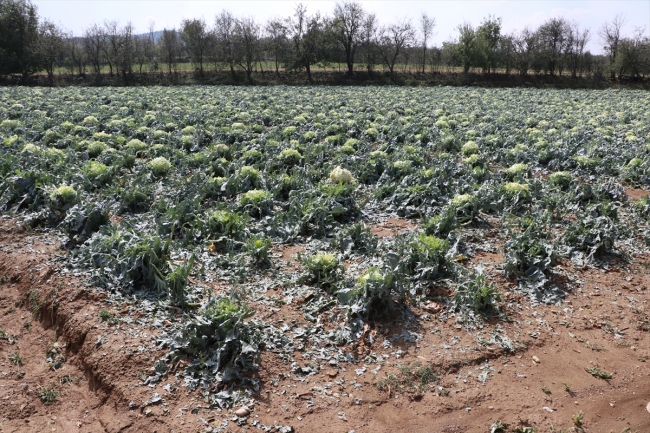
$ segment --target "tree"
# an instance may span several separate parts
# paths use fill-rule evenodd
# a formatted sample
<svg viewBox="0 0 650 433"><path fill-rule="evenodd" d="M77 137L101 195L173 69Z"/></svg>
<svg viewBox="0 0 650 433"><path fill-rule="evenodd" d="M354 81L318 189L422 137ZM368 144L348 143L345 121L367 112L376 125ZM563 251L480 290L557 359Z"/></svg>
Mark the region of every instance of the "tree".
<svg viewBox="0 0 650 433"><path fill-rule="evenodd" d="M615 79L616 72L615 67L619 50L619 45L621 38L621 31L626 19L623 15L617 14L614 18L611 23L605 23L598 32L609 60L610 74L611 79Z"/></svg>
<svg viewBox="0 0 650 433"><path fill-rule="evenodd" d="M253 84L252 77L252 72L259 52L260 44L260 27L252 17L237 20L235 28L235 52L238 53L236 62L246 73L249 84Z"/></svg>
<svg viewBox="0 0 650 433"><path fill-rule="evenodd" d="M476 56L477 40L476 31L470 23L465 22L457 27L459 34L459 36L457 44L458 56L463 68L463 73L468 74L469 70L476 62Z"/></svg>
<svg viewBox="0 0 650 433"><path fill-rule="evenodd" d="M514 57L514 67L518 70L520 75L527 75L529 70L530 70L534 61L534 56L537 49L537 33L525 27L518 35L513 38L513 43L515 52Z"/></svg>
<svg viewBox="0 0 650 433"><path fill-rule="evenodd" d="M428 42L430 38L434 35L433 33L436 23L435 18L429 16L423 12L420 17L419 25L421 46L422 52L421 56L422 73L425 74L425 66L426 66Z"/></svg>
<svg viewBox="0 0 650 433"><path fill-rule="evenodd" d="M101 74L102 58L102 53L105 52L104 46L106 42L103 30L96 24L86 30L83 39L85 53L90 64L93 72L98 78Z"/></svg>
<svg viewBox="0 0 650 433"><path fill-rule="evenodd" d="M625 74L632 77L639 77L650 72L650 40L643 37L644 29L636 29L634 36L629 38L621 38L618 43L618 50L616 62L614 65L615 70L620 78Z"/></svg>
<svg viewBox="0 0 650 433"><path fill-rule="evenodd" d="M223 10L215 19L215 24L214 31L219 53L216 57L220 58L229 65L233 79L236 80L237 78L234 67L235 63L234 36L236 24L236 20L230 12Z"/></svg>
<svg viewBox="0 0 650 433"><path fill-rule="evenodd" d="M178 33L175 29L168 30L164 28L160 43L160 49L162 57L170 75L172 74L172 70L176 71L177 60L180 50L180 43Z"/></svg>
<svg viewBox="0 0 650 433"><path fill-rule="evenodd" d="M311 71L311 66L324 58L325 46L324 29L324 25L323 21L318 13L308 17L305 5L298 4L295 10L294 15L289 21L289 27L290 35L293 45L293 60L291 66L292 69L305 69L310 83L314 82Z"/></svg>
<svg viewBox="0 0 650 433"><path fill-rule="evenodd" d="M335 4L334 17L332 23L332 30L337 41L345 52L345 57L348 70L347 73L349 76L353 75L354 61L356 50L361 41L361 35L366 14L359 3L348 1Z"/></svg>
<svg viewBox="0 0 650 433"><path fill-rule="evenodd" d="M566 46L566 57L572 78L576 78L579 70L581 71L584 54L584 49L590 38L590 33L589 29L581 30L576 23L570 24L570 29Z"/></svg>
<svg viewBox="0 0 650 433"><path fill-rule="evenodd" d="M202 19L184 19L181 23L181 38L187 48L192 62L194 66L202 77L204 73L203 64L209 45L210 36L205 21Z"/></svg>
<svg viewBox="0 0 650 433"><path fill-rule="evenodd" d="M373 67L376 63L376 51L377 23L375 14L368 14L364 21L361 34L361 44L365 52L366 62L366 68L369 75L372 74Z"/></svg>
<svg viewBox="0 0 650 433"><path fill-rule="evenodd" d="M478 54L478 59L481 64L484 73L490 73L496 66L498 59L498 50L501 39L501 18L497 18L490 16L484 19L480 26L476 30Z"/></svg>
<svg viewBox="0 0 650 433"><path fill-rule="evenodd" d="M279 76L279 66L282 61L285 61L288 48L288 30L285 21L276 18L268 21L265 28L268 38L267 43L274 60L276 75Z"/></svg>
<svg viewBox="0 0 650 433"><path fill-rule="evenodd" d="M402 20L380 30L378 40L378 51L384 63L388 68L392 79L394 79L394 67L398 56L414 42L415 38L415 32L410 20Z"/></svg>
<svg viewBox="0 0 650 433"><path fill-rule="evenodd" d="M555 75L556 69L561 76L564 65L563 62L563 54L566 50L566 46L569 41L570 27L567 21L563 18L551 18L539 27L537 31L539 44L540 53L545 69L551 75Z"/></svg>
<svg viewBox="0 0 650 433"><path fill-rule="evenodd" d="M36 8L27 0L0 0L0 74L4 75L18 73L22 74L23 82L31 74L41 69L39 62L38 47L39 31L38 18Z"/></svg>
<svg viewBox="0 0 650 433"><path fill-rule="evenodd" d="M66 37L65 42L66 58L66 63L71 74L75 72L75 68L80 76L85 73L85 63L83 38L77 38L71 34Z"/></svg>
<svg viewBox="0 0 650 433"><path fill-rule="evenodd" d="M38 49L42 64L48 75L49 85L53 85L54 70L63 56L65 45L64 40L66 36L64 32L55 24L48 20L44 20L39 27L39 47Z"/></svg>

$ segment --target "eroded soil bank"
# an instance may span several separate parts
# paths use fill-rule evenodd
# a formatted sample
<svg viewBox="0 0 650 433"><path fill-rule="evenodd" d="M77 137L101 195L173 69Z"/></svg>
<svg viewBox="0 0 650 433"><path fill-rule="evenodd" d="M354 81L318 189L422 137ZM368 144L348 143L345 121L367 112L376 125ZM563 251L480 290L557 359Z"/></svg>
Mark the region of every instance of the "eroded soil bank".
<svg viewBox="0 0 650 433"><path fill-rule="evenodd" d="M371 325L358 344L350 348L361 359L369 355L386 361L370 365L327 365L310 375L292 374L291 367L272 352L263 352L260 373L261 386L248 417L239 418L229 409L211 408L198 391L190 393L173 376L154 385L143 384L153 361L161 356L154 339L169 323L150 325L134 305L111 305L101 291L84 285L83 279L61 273L61 240L22 229L15 221L3 220L0 235L0 432L137 432L276 431L290 427L297 432L487 432L499 421L513 431L519 427L532 427L540 432L574 428L594 432L650 432L650 413L645 409L650 397L648 333L650 326L647 310L650 263L646 257L610 261L608 271L589 267L577 268L569 261L559 263L577 277L576 286L562 306L532 305L511 292L508 280L496 281L506 300L503 306L509 320L489 323L478 333L469 333L453 320L438 321L439 306L432 302L426 309L408 308L397 322ZM304 319L297 299L278 311L263 311L264 305L256 306L257 314L273 322L299 325ZM477 264L495 267L502 258L499 254L484 254L470 259ZM515 337L518 342L512 353L495 335ZM276 260L296 267L291 252L280 252ZM423 382L418 374L428 366L435 377ZM392 220L375 228L380 231L399 226ZM509 309L507 300L515 300L525 308ZM612 375L611 379L597 378L588 371ZM268 297L282 295L270 288Z"/></svg>

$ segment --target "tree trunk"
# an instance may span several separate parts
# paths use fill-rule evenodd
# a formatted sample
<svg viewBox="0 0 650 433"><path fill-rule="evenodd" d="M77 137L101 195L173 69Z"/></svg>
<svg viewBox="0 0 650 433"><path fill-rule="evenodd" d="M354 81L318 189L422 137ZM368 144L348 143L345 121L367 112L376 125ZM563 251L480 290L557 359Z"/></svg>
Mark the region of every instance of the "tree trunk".
<svg viewBox="0 0 650 433"><path fill-rule="evenodd" d="M306 65L306 71L308 76L308 80L310 84L313 84L314 82L311 72L310 64L308 62Z"/></svg>
<svg viewBox="0 0 650 433"><path fill-rule="evenodd" d="M234 68L234 64L231 60L229 63L229 65L230 69L233 80L237 81L237 76Z"/></svg>

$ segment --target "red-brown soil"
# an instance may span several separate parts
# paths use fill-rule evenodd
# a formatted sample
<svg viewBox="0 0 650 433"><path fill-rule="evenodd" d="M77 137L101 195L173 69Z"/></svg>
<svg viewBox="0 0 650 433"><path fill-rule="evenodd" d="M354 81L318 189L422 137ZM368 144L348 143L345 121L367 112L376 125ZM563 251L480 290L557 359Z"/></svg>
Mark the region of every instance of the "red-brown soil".
<svg viewBox="0 0 650 433"><path fill-rule="evenodd" d="M612 271L575 267L567 260L559 265L585 284L574 284L563 306L531 305L527 299L509 292L514 283L494 279L505 298L501 305L508 319L490 321L480 330L467 331L453 319L442 319L434 303L426 310L410 306L397 324L373 324L367 331L374 343L367 338L347 350L360 354L390 355L378 363L325 365L313 376L290 375L291 367L270 352L263 352L260 375L262 385L246 425L237 427L231 411L208 408L199 392L190 393L172 377L153 387L142 385L141 371L149 372L154 360L163 355L152 338L161 330L137 324L139 312L130 305L109 305L104 294L61 272L60 262L50 262L55 255L65 255L56 239L26 231L7 219L0 224L0 325L12 341L0 338L0 432L202 432L230 420L226 432L259 431L253 423L291 425L296 432L489 432L489 426L498 420L510 425L510 431L528 425L540 432L573 428L572 418L582 412L584 432L649 432L650 416L645 406L650 400L650 320L648 314L650 258L637 256L631 263L611 263ZM410 362L432 367L440 380L422 391L377 389L376 382L397 371L396 365ZM299 299L274 314L258 310L257 315L269 321L295 320L303 323ZM488 342L497 326L520 345L514 354ZM51 370L45 356L56 340L66 358L61 369ZM60 394L50 406L41 402L37 392L53 383ZM503 260L500 254L482 253L471 259L472 264L496 265ZM595 366L614 375L611 380L597 379L584 370ZM388 237L409 228L389 221L376 234L389 229ZM99 313L104 308L122 321L112 325L100 320ZM162 395L163 402L144 408L139 407L155 393ZM17 351L24 360L23 366L11 365L8 356ZM404 331L421 336L413 341L392 338ZM491 370L484 384L477 379L487 362ZM282 300L281 288L267 293ZM309 361L296 353L294 359L302 365ZM162 388L170 382L176 389L170 393ZM73 383L61 383L66 374Z"/></svg>

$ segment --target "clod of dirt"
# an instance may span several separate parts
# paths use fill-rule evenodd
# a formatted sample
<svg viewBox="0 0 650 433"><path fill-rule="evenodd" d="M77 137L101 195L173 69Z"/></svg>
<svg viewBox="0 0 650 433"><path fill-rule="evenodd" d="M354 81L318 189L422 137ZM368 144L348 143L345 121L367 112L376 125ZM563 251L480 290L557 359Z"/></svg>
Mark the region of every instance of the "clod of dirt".
<svg viewBox="0 0 650 433"><path fill-rule="evenodd" d="M337 376L338 372L334 370L331 370L327 373L329 377L333 378Z"/></svg>
<svg viewBox="0 0 650 433"><path fill-rule="evenodd" d="M236 415L239 417L247 417L250 413L250 411L245 407L241 407L235 411L235 415Z"/></svg>

